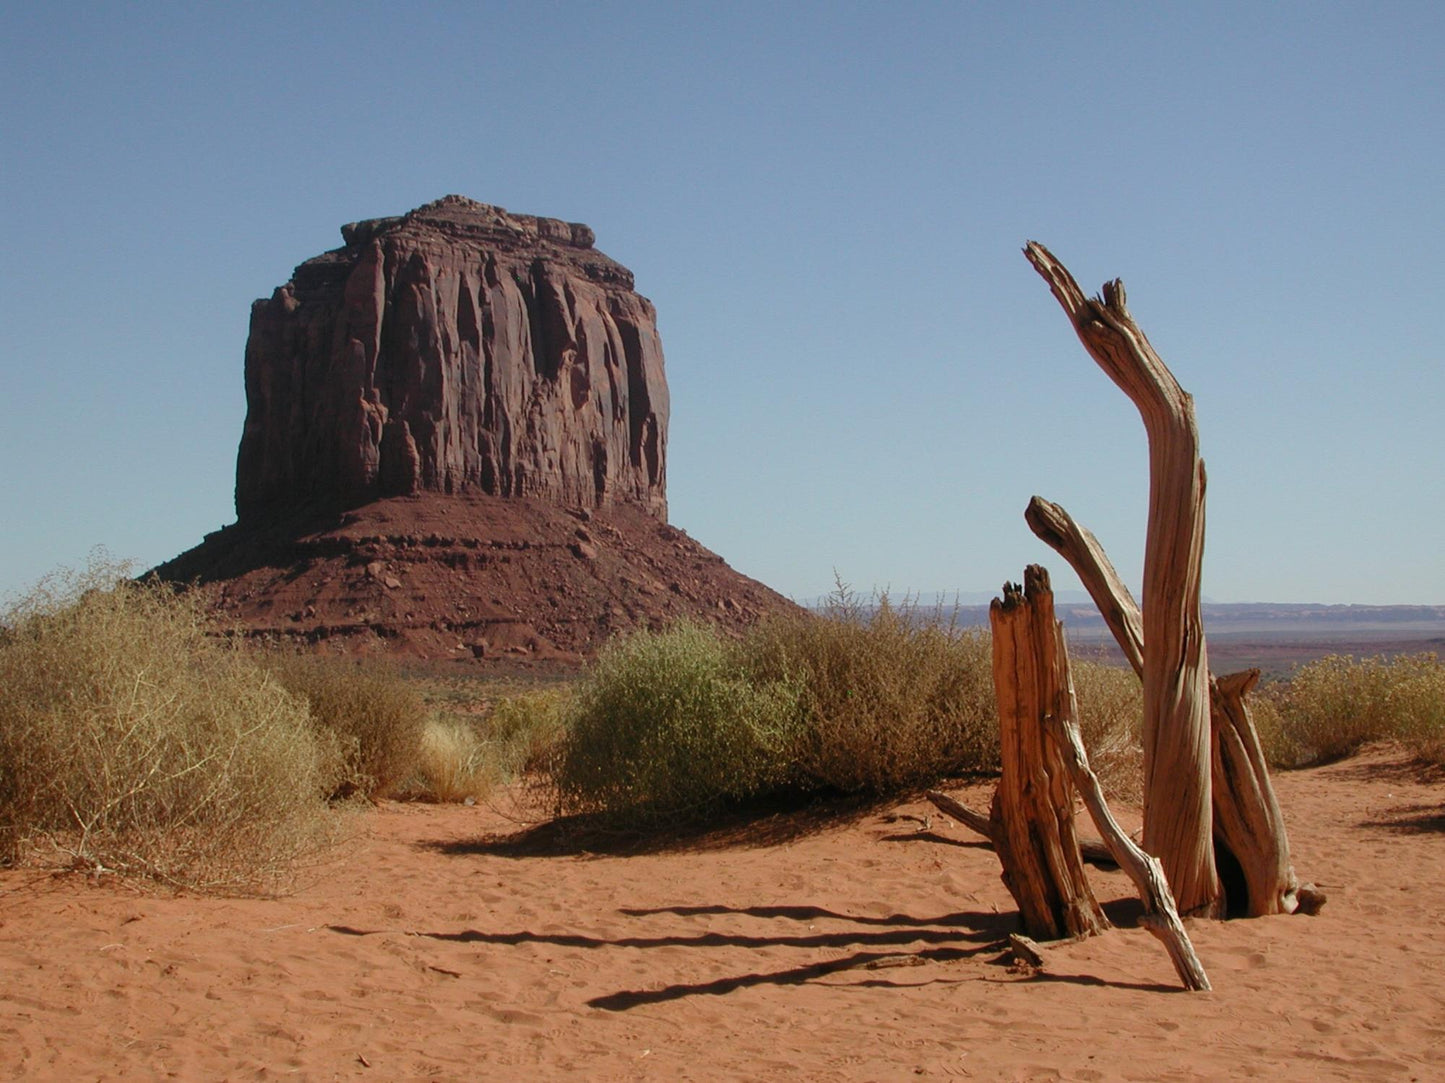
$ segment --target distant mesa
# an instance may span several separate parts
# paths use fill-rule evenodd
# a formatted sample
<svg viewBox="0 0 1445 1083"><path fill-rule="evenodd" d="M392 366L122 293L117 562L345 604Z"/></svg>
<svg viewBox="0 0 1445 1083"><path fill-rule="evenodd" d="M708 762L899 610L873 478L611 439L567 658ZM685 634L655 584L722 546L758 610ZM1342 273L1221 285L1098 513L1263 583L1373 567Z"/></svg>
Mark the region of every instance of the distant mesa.
<svg viewBox="0 0 1445 1083"><path fill-rule="evenodd" d="M524 215L452 194L402 215L343 225L343 246L303 262L270 298L254 302L245 356L246 418L238 455L235 497L238 522L155 570L165 579L207 584L223 617L251 636L443 657L582 657L615 632L691 617L738 628L793 604L738 572L667 522L666 469L669 400L655 312L627 269L596 250L587 225Z"/></svg>

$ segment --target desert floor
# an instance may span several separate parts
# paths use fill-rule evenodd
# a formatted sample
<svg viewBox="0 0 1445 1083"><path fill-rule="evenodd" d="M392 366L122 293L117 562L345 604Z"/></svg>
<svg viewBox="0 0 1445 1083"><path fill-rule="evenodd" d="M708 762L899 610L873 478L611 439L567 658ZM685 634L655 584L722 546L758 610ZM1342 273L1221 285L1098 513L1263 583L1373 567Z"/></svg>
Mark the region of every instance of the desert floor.
<svg viewBox="0 0 1445 1083"><path fill-rule="evenodd" d="M1048 948L1046 969L1031 977L1001 964L998 942L1016 923L993 853L920 801L845 815L780 815L644 853L527 830L510 819L520 806L505 795L491 808L385 805L364 817L357 840L292 896L266 901L164 896L80 877L11 870L0 876L0 1075L29 1079L735 1079L892 1080L919 1078L1137 1080L1445 1079L1445 783L1385 749L1343 763L1277 777L1300 873L1330 894L1321 915L1189 924L1214 992L1183 993L1160 945L1132 923L1138 909L1123 874L1090 872L1119 928L1095 939ZM961 796L983 806L986 786Z"/></svg>

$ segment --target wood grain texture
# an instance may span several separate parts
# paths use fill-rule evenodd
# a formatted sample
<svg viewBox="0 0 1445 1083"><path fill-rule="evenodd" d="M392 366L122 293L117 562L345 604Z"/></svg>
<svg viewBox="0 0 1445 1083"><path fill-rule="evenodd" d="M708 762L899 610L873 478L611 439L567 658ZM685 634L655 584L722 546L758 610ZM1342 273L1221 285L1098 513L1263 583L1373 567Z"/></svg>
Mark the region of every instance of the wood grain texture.
<svg viewBox="0 0 1445 1083"><path fill-rule="evenodd" d="M1056 708L1045 721L1049 732L1059 746L1074 783L1106 844L1110 847L1118 864L1133 880L1146 910L1139 923L1163 943L1184 986L1191 991L1209 991L1211 984L1185 930L1161 862L1134 844L1110 812L1098 780L1088 763L1077 720L1077 702L1068 666L1061 625L1056 625L1058 678Z"/></svg>
<svg viewBox="0 0 1445 1083"><path fill-rule="evenodd" d="M1003 867L1003 880L1018 904L1025 932L1038 939L1051 940L1091 934L1108 926L1087 879L1074 828L1074 786L1054 741L1044 729L1044 720L1056 701L1057 648L1053 600L1046 570L1033 564L1026 569L1024 588L1006 584L1003 599L995 599L990 609L993 638L993 673L1000 721L1001 773L993 801L989 833Z"/></svg>
<svg viewBox="0 0 1445 1083"><path fill-rule="evenodd" d="M1213 851L1208 667L1200 603L1200 587L1204 533L1205 470L1200 454L1192 398L1182 389L1127 310L1124 286L1118 279L1104 285L1101 297L1087 298L1067 269L1043 246L1030 241L1024 254L1050 287L1089 355L1138 408L1149 440L1150 486L1144 566L1143 636L1145 849L1160 857L1183 913L1215 916L1223 912L1223 893Z"/></svg>

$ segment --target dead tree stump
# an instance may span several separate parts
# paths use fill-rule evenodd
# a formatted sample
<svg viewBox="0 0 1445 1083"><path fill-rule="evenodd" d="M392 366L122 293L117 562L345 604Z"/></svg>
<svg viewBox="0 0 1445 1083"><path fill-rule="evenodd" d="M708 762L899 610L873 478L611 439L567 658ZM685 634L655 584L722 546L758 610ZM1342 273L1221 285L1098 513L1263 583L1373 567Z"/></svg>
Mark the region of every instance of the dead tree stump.
<svg viewBox="0 0 1445 1083"><path fill-rule="evenodd" d="M1161 859L1182 914L1223 915L1223 893L1215 868L1212 838L1208 675L1200 603L1200 579L1203 549L1205 473L1199 450L1192 398L1184 392L1128 312L1123 284L1118 279L1105 284L1101 297L1087 298L1070 273L1042 246L1030 241L1024 253L1058 299L1089 355L1138 408L1148 436L1150 483L1144 566L1143 659L1144 731L1144 848Z"/></svg>
<svg viewBox="0 0 1445 1083"><path fill-rule="evenodd" d="M1209 991L1211 986L1181 920L1160 862L1135 845L1113 817L1096 776L1089 766L1077 719L1078 710L1061 625L1056 624L1057 656L1061 664L1057 682L1059 693L1055 712L1045 721L1050 733L1060 745L1064 759L1096 825L1119 865L1134 882L1145 908L1140 924L1164 945L1184 986L1191 991Z"/></svg>
<svg viewBox="0 0 1445 1083"><path fill-rule="evenodd" d="M1093 535L1057 505L1034 496L1025 515L1031 530L1073 566L1145 687L1145 848L1161 858L1183 912L1222 917L1225 911L1256 916L1319 907L1324 896L1300 889L1291 866L1284 824L1244 696L1257 680L1257 670L1216 679L1209 675L1199 596L1203 541L1205 479L1191 397L1184 392L1128 312L1122 281L1106 283L1102 298L1086 298L1067 269L1042 246L1031 242L1024 252L1063 307L1087 352L1138 407L1150 441L1150 496L1145 558L1145 606L1142 613ZM1220 869L1232 883L1227 897Z"/></svg>
<svg viewBox="0 0 1445 1083"><path fill-rule="evenodd" d="M1074 826L1075 787L1054 739L1046 732L1045 718L1054 712L1059 693L1057 674L1067 660L1058 658L1053 601L1046 570L1033 564L1025 570L1023 589L1006 583L1003 600L995 599L990 608L993 642L993 670L1001 733L1001 774L992 805L989 833L1003 866L1003 880L1017 902L1026 934L1041 941L1095 934L1108 926L1087 879Z"/></svg>

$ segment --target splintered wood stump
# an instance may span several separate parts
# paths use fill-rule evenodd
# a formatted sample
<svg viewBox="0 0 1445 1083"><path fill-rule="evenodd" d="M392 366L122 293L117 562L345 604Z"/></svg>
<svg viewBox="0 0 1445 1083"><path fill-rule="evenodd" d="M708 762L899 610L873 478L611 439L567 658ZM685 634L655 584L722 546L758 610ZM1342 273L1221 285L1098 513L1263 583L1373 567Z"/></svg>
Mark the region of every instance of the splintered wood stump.
<svg viewBox="0 0 1445 1083"><path fill-rule="evenodd" d="M1001 774L993 802L988 833L999 855L1005 884L1017 902L1026 933L1039 941L1091 935L1108 925L1088 882L1074 828L1074 787L1054 739L1045 730L1045 716L1053 713L1058 696L1058 664L1053 599L1046 570L1034 564L1025 570L1023 589L1006 583L1003 600L995 599L990 608L993 642L993 672L1001 730Z"/></svg>
<svg viewBox="0 0 1445 1083"><path fill-rule="evenodd" d="M1291 864L1287 832L1246 697L1258 680L1259 670L1252 670L1210 679L1211 791L1215 851L1228 912L1231 916L1264 916L1278 913L1315 912L1325 897L1311 885L1301 889ZM1024 515L1033 533L1066 559L1084 584L1136 674L1144 675L1141 611L1092 533L1076 522L1064 508L1035 495Z"/></svg>

